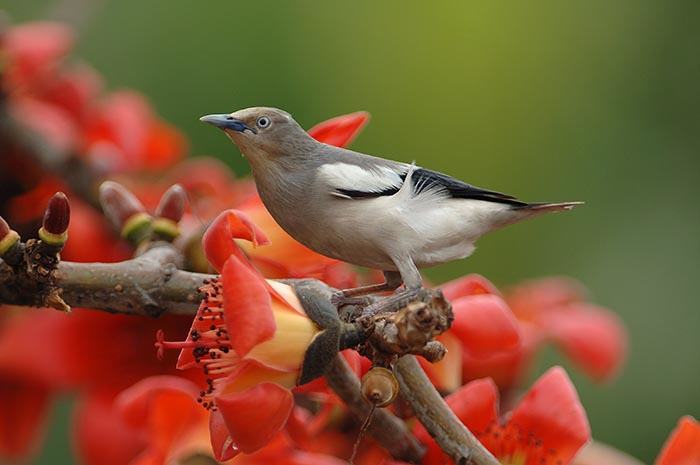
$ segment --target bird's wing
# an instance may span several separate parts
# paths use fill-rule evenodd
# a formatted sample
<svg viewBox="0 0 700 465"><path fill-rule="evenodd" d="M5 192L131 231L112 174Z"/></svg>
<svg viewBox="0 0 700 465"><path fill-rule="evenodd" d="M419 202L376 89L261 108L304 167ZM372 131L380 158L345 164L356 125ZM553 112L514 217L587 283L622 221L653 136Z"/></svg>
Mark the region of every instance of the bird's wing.
<svg viewBox="0 0 700 465"><path fill-rule="evenodd" d="M392 195L398 191L404 182L409 166L397 163L392 165L388 164L364 166L352 163L337 162L323 164L319 169L319 177L329 190L332 195L339 197L350 199L369 198L387 195Z"/></svg>
<svg viewBox="0 0 700 465"><path fill-rule="evenodd" d="M413 173L411 178L414 185L414 190L416 194L430 190L443 190L451 198L480 200L525 207L526 203L519 200L512 196L495 191L480 188L439 172L434 171L421 168L417 168Z"/></svg>
<svg viewBox="0 0 700 465"><path fill-rule="evenodd" d="M522 206L527 204L511 196L494 191L479 188L444 174L422 168L400 163L389 163L369 167L350 163L337 162L324 164L320 169L320 175L324 182L329 188L332 195L348 199L366 199L395 195L404 183L410 171L414 195L431 192L439 192L449 198L472 199Z"/></svg>

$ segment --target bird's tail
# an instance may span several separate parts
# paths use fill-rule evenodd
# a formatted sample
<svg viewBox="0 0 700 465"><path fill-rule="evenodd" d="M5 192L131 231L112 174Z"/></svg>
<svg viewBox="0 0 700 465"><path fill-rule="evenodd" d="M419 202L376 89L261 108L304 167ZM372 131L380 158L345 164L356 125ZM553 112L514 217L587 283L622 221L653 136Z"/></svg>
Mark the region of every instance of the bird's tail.
<svg viewBox="0 0 700 465"><path fill-rule="evenodd" d="M534 214L541 213L552 212L556 212L570 210L579 205L585 204L579 200L574 202L546 203L528 203L524 205L515 207L514 210L521 210L528 211Z"/></svg>
<svg viewBox="0 0 700 465"><path fill-rule="evenodd" d="M499 215L495 215L493 218L492 228L498 228L513 224L551 212L558 212L570 210L576 206L584 203L582 202L572 202L550 203L541 202L543 203L524 203L510 206L510 208L504 211Z"/></svg>

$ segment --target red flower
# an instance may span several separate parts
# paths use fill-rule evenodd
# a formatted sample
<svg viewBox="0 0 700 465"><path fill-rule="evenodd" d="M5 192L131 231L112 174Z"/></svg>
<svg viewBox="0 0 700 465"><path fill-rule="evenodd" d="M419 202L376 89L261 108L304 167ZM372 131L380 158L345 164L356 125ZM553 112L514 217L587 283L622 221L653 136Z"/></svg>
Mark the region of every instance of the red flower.
<svg viewBox="0 0 700 465"><path fill-rule="evenodd" d="M608 310L585 301L585 292L582 285L575 281L565 278L546 278L520 285L509 292L506 299L517 318L521 321L530 323L542 333L542 340L555 342L583 371L595 379L601 380L613 377L624 361L626 355L627 337L624 326L616 315Z"/></svg>
<svg viewBox="0 0 700 465"><path fill-rule="evenodd" d="M203 247L211 264L221 272L221 278L208 283L202 290L206 295L194 320L187 340L181 343L165 342L159 334L159 348L182 348L178 364L179 369L201 365L207 378L207 388L199 394L199 402L212 411L212 437L219 446L214 450L217 460L224 460L240 452L251 453L265 446L285 425L294 404L289 388L293 387L306 349L318 330L304 314L300 304L289 286L265 280L249 265L234 242L234 238L244 238L255 244L266 242L266 238L243 213L230 210L220 214L203 237ZM220 434L224 426L227 434Z"/></svg>
<svg viewBox="0 0 700 465"><path fill-rule="evenodd" d="M482 361L511 356L521 350L523 340L521 326L494 285L480 275L472 274L440 286L446 298L452 303L455 319L450 330L439 339L444 342L444 337L451 336L458 340L459 344L452 353L459 351L459 368L449 370L453 375L459 377L459 383L452 383L451 391L460 386L463 379L473 379L473 361ZM423 364L429 374L432 369L429 364ZM481 376L492 376L496 373L482 373ZM434 366L439 366L441 362Z"/></svg>
<svg viewBox="0 0 700 465"><path fill-rule="evenodd" d="M83 465L124 465L130 463L144 451L148 445L147 431L140 427L136 427L125 420L124 416L115 403L116 394L114 390L107 388L92 392L88 395L80 397L74 410L72 434L75 452ZM144 423L149 419L144 418Z"/></svg>
<svg viewBox="0 0 700 465"><path fill-rule="evenodd" d="M150 465L176 463L199 454L207 456L212 456L208 427L208 413L198 405L195 399L199 390L194 383L185 379L173 376L155 376L144 379L122 392L117 399L116 406L126 424L134 431L139 431L144 439L145 446L140 454L133 461L123 462L133 465Z"/></svg>
<svg viewBox="0 0 700 465"><path fill-rule="evenodd" d="M515 315L520 340L517 344L513 334L501 333L505 339L498 342L496 336L483 333L483 342L494 342L490 350L477 350L489 348L482 345L463 351L463 377L465 381L481 377L492 377L501 388L512 387L519 382L529 366L535 353L546 342L550 341L556 344L587 373L596 379L604 379L613 375L623 362L626 351L626 331L616 315L605 309L586 302L581 284L567 278L548 278L520 285L506 295L504 299L494 285L479 275L470 275L443 285L443 292L451 300L468 295L472 302L490 303L490 305L503 305L507 312L500 312L500 316ZM465 342L481 340L473 335L469 337L464 331L463 324L468 324L498 332L492 321L497 321L482 314L483 318L492 322L485 325L478 325L479 317L460 319L457 312L453 331L463 335L459 338ZM503 329L510 325L502 318Z"/></svg>
<svg viewBox="0 0 700 465"><path fill-rule="evenodd" d="M4 74L5 83L8 89L21 89L42 80L55 71L57 64L71 49L73 42L73 34L69 27L59 23L47 22L31 22L11 27L4 35L0 44L7 61Z"/></svg>
<svg viewBox="0 0 700 465"><path fill-rule="evenodd" d="M655 465L696 465L700 464L700 423L690 416L686 416L680 419L677 426L668 438L655 462Z"/></svg>
<svg viewBox="0 0 700 465"><path fill-rule="evenodd" d="M445 399L457 416L502 463L509 465L568 465L576 454L590 439L590 430L586 415L570 380L562 368L554 367L539 378L514 409L501 419L498 415L498 389L490 379L472 381ZM429 450L424 463L435 464L447 463L446 457L421 425L415 430L418 437L428 445Z"/></svg>
<svg viewBox="0 0 700 465"><path fill-rule="evenodd" d="M102 104L96 112L86 130L84 153L99 166L105 168L110 172L148 170L159 170L172 165L185 154L186 142L183 136L171 126L157 118L146 99L139 94L129 91L112 93Z"/></svg>
<svg viewBox="0 0 700 465"><path fill-rule="evenodd" d="M132 465L161 465L184 462L189 458L197 456L216 457L223 461L238 453L232 448L228 427L219 411L202 409L195 400L198 395L198 388L194 383L173 376L160 376L144 379L120 394L117 400L117 408L132 431L140 433L144 440L141 453L135 459L120 462ZM298 450L282 432L268 439L264 448L251 454L236 457L235 463L241 465L266 465L270 463L325 465L340 465L344 462L332 456ZM247 411L257 406L244 402L240 414L249 418L255 413ZM261 398L258 406L275 402L275 398ZM255 436L255 430L244 430L239 434ZM109 445L117 442L106 440ZM259 422L253 421L253 427Z"/></svg>
<svg viewBox="0 0 700 465"><path fill-rule="evenodd" d="M31 455L35 450L38 440L43 434L46 412L51 404L53 391L50 387L31 379L23 379L9 376L0 372L0 434L0 457L15 461Z"/></svg>
<svg viewBox="0 0 700 465"><path fill-rule="evenodd" d="M0 457L11 460L19 460L33 454L43 433L46 415L52 403L54 395L65 383L60 367L61 355L51 352L47 353L37 350L29 350L18 353L18 348L25 347L27 334L35 334L35 330L50 329L42 320L39 311L23 309L21 314L11 314L11 307L0 306Z"/></svg>
<svg viewBox="0 0 700 465"><path fill-rule="evenodd" d="M190 322L188 318L170 316L158 319L120 315L113 315L76 308L70 315L50 310L23 310L22 314L3 320L0 333L0 413L0 457L19 458L31 454L42 434L45 416L55 393L71 389L78 392L78 409L75 418L74 439L83 464L105 464L105 449L98 446L97 437L121 437L120 452L134 451L141 443L138 435L129 433L115 417L110 402L116 392L147 376L160 373L175 373L175 356L159 362L152 350L152 337L157 328L167 327L170 333L185 335ZM22 351L18 357L18 348L26 346L27 333L41 342L42 350ZM108 453L115 460L114 465L119 463L114 454Z"/></svg>

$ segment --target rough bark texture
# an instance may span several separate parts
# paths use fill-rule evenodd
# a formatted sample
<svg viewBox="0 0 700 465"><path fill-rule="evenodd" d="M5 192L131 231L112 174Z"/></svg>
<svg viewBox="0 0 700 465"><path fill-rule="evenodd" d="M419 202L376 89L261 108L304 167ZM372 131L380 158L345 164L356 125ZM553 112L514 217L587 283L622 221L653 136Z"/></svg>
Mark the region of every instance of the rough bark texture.
<svg viewBox="0 0 700 465"><path fill-rule="evenodd" d="M0 303L29 306L46 306L56 308L56 296L70 307L85 307L112 312L156 317L165 312L177 314L194 314L202 297L198 291L204 280L213 275L182 271L177 267L182 265L182 255L168 243L158 243L152 248L136 258L118 263L85 263L59 262L53 265L35 266L26 262L36 256L40 262L47 259L39 254L29 254L23 263L16 267L12 267L0 259Z"/></svg>
<svg viewBox="0 0 700 465"><path fill-rule="evenodd" d="M395 366L395 373L400 385L400 394L412 408L416 416L446 454L458 465L499 465L499 461L491 454L453 413L429 380L413 355L406 355L399 360Z"/></svg>

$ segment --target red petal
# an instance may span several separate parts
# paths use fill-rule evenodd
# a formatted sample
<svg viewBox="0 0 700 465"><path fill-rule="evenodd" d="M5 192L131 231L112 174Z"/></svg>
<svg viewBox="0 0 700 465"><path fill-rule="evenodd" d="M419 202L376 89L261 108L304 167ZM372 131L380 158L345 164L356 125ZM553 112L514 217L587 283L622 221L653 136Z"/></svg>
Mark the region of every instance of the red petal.
<svg viewBox="0 0 700 465"><path fill-rule="evenodd" d="M451 330L462 342L463 346L476 356L484 356L499 352L516 349L520 342L520 331L518 322L502 298L496 295L484 294L458 298L452 302L455 318Z"/></svg>
<svg viewBox="0 0 700 465"><path fill-rule="evenodd" d="M615 374L622 364L626 356L627 336L624 326L617 315L605 309L588 304L577 303L559 311L550 313L543 323L550 330L550 334L568 356L585 370L588 374L597 379L607 378Z"/></svg>
<svg viewBox="0 0 700 465"><path fill-rule="evenodd" d="M57 62L71 49L73 41L73 32L63 24L51 22L31 22L12 27L3 37L3 51L9 61L8 70L8 83L12 86L17 85L28 84L44 72L56 66Z"/></svg>
<svg viewBox="0 0 700 465"><path fill-rule="evenodd" d="M265 446L285 426L294 404L292 393L288 390L276 384L270 383L263 383L245 391L215 397L215 402L221 413L227 428L235 444L239 450L245 453L251 453Z"/></svg>
<svg viewBox="0 0 700 465"><path fill-rule="evenodd" d="M73 426L73 439L81 464L88 465L123 465L129 463L141 452L146 448L147 444L143 429L127 424L114 404L114 397L110 392L93 392L81 398L74 415Z"/></svg>
<svg viewBox="0 0 700 465"><path fill-rule="evenodd" d="M0 379L0 457L14 461L20 461L35 451L39 439L43 436L45 419L50 405L51 391L46 387L38 383L24 382L13 377L6 379L4 377Z"/></svg>
<svg viewBox="0 0 700 465"><path fill-rule="evenodd" d="M246 214L240 211L231 209L223 212L216 217L205 233L202 239L203 248L208 259L216 270L220 271L228 258L233 255L239 258L244 263L249 263L233 239L245 239L256 245L264 245L268 243L267 237L250 219Z"/></svg>
<svg viewBox="0 0 700 465"><path fill-rule="evenodd" d="M497 419L498 413L498 390L494 382L487 378L473 381L463 386L453 394L449 395L446 399L448 405L462 422L475 434L483 432L489 425Z"/></svg>
<svg viewBox="0 0 700 465"><path fill-rule="evenodd" d="M175 376L153 376L143 379L121 393L116 400L116 405L124 418L132 425L140 425L144 426L148 420L148 414L154 401L161 393L179 393L193 400L196 399L199 390L196 384L186 379Z"/></svg>
<svg viewBox="0 0 700 465"><path fill-rule="evenodd" d="M494 284L481 275L475 274L470 274L444 284L440 288L447 299L452 300L461 297L484 294L491 294L500 295L500 293Z"/></svg>
<svg viewBox="0 0 700 465"><path fill-rule="evenodd" d="M217 461L222 462L229 460L238 454L239 452L232 439L220 410L210 412L210 420L209 424L211 444L214 455Z"/></svg>
<svg viewBox="0 0 700 465"><path fill-rule="evenodd" d="M242 263L235 256L231 256L224 264L222 272L223 294L225 321L232 339L232 347L240 357L244 357L254 346L272 338L276 330L276 325L271 305L271 298L267 285L257 272Z"/></svg>
<svg viewBox="0 0 700 465"><path fill-rule="evenodd" d="M54 105L45 103L34 99L27 98L16 101L10 108L13 117L25 126L48 142L54 150L63 153L73 150L79 138L78 128L68 112Z"/></svg>
<svg viewBox="0 0 700 465"><path fill-rule="evenodd" d="M136 463L140 465L156 465L179 461L181 455L186 452L200 432L206 431L208 412L195 401L198 389L194 383L178 377L170 376L158 376L144 379L120 394L116 402L117 406L129 423L141 428L147 434L148 447Z"/></svg>
<svg viewBox="0 0 700 465"><path fill-rule="evenodd" d="M543 341L542 332L540 328L522 321L520 325L521 337L521 343L519 347L511 351L494 353L487 357L475 355L468 350L464 350L462 356L462 373L464 382L479 378L490 377L502 389L517 387L531 364L534 354Z"/></svg>
<svg viewBox="0 0 700 465"><path fill-rule="evenodd" d="M151 126L149 132L146 137L141 158L144 168L152 170L161 170L173 165L185 154L187 146L187 142L183 135L174 127L161 121L154 121Z"/></svg>
<svg viewBox="0 0 700 465"><path fill-rule="evenodd" d="M535 443L528 442L523 451L530 459L545 450L554 450L552 462L559 460L563 463L569 463L579 450L583 446L590 440L591 434L586 414L580 402L576 391L565 371L560 367L553 367L543 374L531 388L513 411L508 424L515 427L526 436L531 435L541 442L538 447Z"/></svg>
<svg viewBox="0 0 700 465"><path fill-rule="evenodd" d="M506 299L513 312L520 318L534 320L545 311L555 307L584 300L586 289L578 281L565 277L550 277L522 283L508 292Z"/></svg>
<svg viewBox="0 0 700 465"><path fill-rule="evenodd" d="M689 416L682 417L677 426L673 431L665 443L660 454L655 462L655 465L696 465L700 464L700 422Z"/></svg>
<svg viewBox="0 0 700 465"><path fill-rule="evenodd" d="M38 91L38 98L42 100L55 105L67 111L76 122L81 125L89 118L93 103L97 99L102 87L101 77L94 70L83 63L71 69L63 72L43 84L43 88Z"/></svg>
<svg viewBox="0 0 700 465"><path fill-rule="evenodd" d="M161 169L168 166L184 154L186 143L183 136L156 116L147 99L141 94L131 91L120 91L110 95L101 106L98 113L92 117L85 133L87 152L91 158L99 158L100 166L107 166L109 170L129 171L148 169Z"/></svg>
<svg viewBox="0 0 700 465"><path fill-rule="evenodd" d="M370 117L369 113L362 111L339 116L320 123L309 129L308 133L317 140L321 142L340 147L344 147L350 144L363 128L368 121Z"/></svg>
<svg viewBox="0 0 700 465"><path fill-rule="evenodd" d="M476 435L483 433L489 426L495 424L498 418L498 390L493 381L487 378L473 381L463 386L445 399L449 407L462 422ZM422 425L418 424L415 430L416 437L429 447L422 463L433 464L447 463L443 452L427 432Z"/></svg>

